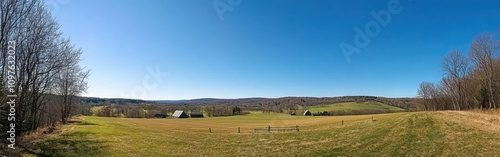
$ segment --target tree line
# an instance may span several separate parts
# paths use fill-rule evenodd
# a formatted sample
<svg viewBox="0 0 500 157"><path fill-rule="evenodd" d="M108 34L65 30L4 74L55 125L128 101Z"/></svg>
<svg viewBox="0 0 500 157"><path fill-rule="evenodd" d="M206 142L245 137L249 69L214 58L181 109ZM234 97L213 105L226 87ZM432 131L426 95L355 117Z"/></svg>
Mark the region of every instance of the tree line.
<svg viewBox="0 0 500 157"><path fill-rule="evenodd" d="M443 58L441 66L443 73L443 77L440 82L436 83L430 82L422 82L419 86L418 91L418 95L421 100L425 110L459 110L482 109L495 109L500 107L500 39L498 33L482 33L475 37L471 44L467 54L463 54L462 51L457 49L450 52Z"/></svg>
<svg viewBox="0 0 500 157"><path fill-rule="evenodd" d="M45 4L43 0L1 0L0 5L0 80L0 127L6 131L9 127L10 123L7 119L8 114L14 110L16 134L20 135L24 133L29 132L41 127L54 125L57 123L67 123L68 118L73 114L75 114L78 101L76 96L87 89L87 79L90 73L79 65L82 49L77 48L72 44L70 39L63 37L58 23L52 16L50 11ZM6 95L11 93L11 89L18 96L14 98L17 105L12 109L6 102L11 100ZM15 59L13 63L8 57L9 44L15 43ZM7 80L15 80L15 85L11 88L6 87ZM7 135L4 130L0 134L3 140ZM6 75L16 73L11 77ZM15 70L9 67L12 64Z"/></svg>
<svg viewBox="0 0 500 157"><path fill-rule="evenodd" d="M194 113L205 113L208 117L227 116L240 115L250 113L243 111L239 106L231 106L211 104L212 105L194 105L190 104L176 105L146 104L116 104L106 103L108 104L97 106L89 104L80 104L78 109L78 113L83 115L90 116L112 117L135 118L154 118L154 114L166 114L170 116L174 111L179 110L184 110L187 114Z"/></svg>
<svg viewBox="0 0 500 157"><path fill-rule="evenodd" d="M378 102L402 108L408 111L416 111L420 104L416 98L388 98L369 96L345 96L341 97L325 97L321 98L311 97L294 97L272 98L254 98L232 99L206 99L186 100L181 103L171 103L151 102L137 100L119 99L89 98L80 98L81 102L78 106L77 110L79 114L91 116L115 117L136 118L153 118L155 114L170 114L177 110L183 110L188 113L205 113L205 115L210 117L240 115L246 114L250 111L257 111L265 113L282 113L289 114L293 113L300 114L305 110L312 107L337 103L350 102ZM356 114L349 112L339 112L335 111L328 115L339 115ZM367 113L378 113L381 111L368 111L368 110L358 114Z"/></svg>
<svg viewBox="0 0 500 157"><path fill-rule="evenodd" d="M213 104L224 105L228 106L235 105L240 107L245 110L251 110L269 112L275 112L280 113L296 109L298 104L304 108L308 108L312 106L318 106L332 104L336 103L353 102L364 102L371 101L383 103L393 106L399 107L405 109L411 110L418 106L418 103L415 98L390 98L370 96L341 96L339 97L293 97L271 98L253 98L231 99L199 99L183 101L182 103L159 103L157 104L178 105L186 104L191 105L206 105Z"/></svg>
<svg viewBox="0 0 500 157"><path fill-rule="evenodd" d="M169 105L200 105L205 106L218 104L216 105L230 106L235 105L245 110L261 110L267 112L281 112L296 108L297 105L307 108L311 106L317 106L337 103L350 102L364 102L371 101L378 102L402 108L411 111L417 110L421 105L417 98L390 98L371 96L341 96L339 97L292 97L270 98L251 98L229 99L199 99L175 101L157 100L159 101L148 101L132 99L108 98L78 97L81 103L88 106L98 106L114 104L121 105L146 104Z"/></svg>

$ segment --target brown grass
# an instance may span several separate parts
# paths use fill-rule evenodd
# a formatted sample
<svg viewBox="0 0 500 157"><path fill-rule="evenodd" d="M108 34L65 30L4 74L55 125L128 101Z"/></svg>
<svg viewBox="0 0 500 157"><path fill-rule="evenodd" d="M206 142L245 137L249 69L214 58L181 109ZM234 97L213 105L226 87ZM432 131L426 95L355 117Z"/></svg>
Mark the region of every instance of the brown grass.
<svg viewBox="0 0 500 157"><path fill-rule="evenodd" d="M483 111L477 110L472 112L468 111L438 111L449 120L464 126L467 126L471 128L476 128L493 133L495 133L500 134L500 114L499 110L489 110Z"/></svg>
<svg viewBox="0 0 500 157"><path fill-rule="evenodd" d="M73 131L76 127L72 125L63 125L59 123L56 123L56 124L52 126L48 126L40 128L34 131L25 133L20 136L16 138L16 141L15 150L8 148L7 148L3 146L7 144L2 144L2 148L0 150L0 156L20 156L21 152L23 152L30 151L26 148L30 148L34 147L34 144L40 141L51 138L56 138L61 135L69 131ZM69 120L70 123L74 123L82 121L81 117L79 116L75 116Z"/></svg>

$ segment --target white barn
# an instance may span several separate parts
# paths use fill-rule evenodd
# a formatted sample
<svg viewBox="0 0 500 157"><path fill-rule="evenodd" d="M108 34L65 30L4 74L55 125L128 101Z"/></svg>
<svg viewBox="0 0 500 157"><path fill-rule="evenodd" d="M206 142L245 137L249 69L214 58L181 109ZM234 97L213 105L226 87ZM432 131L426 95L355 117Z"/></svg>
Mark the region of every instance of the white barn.
<svg viewBox="0 0 500 157"><path fill-rule="evenodd" d="M189 116L182 110L177 110L173 113L172 117L175 118L189 118Z"/></svg>

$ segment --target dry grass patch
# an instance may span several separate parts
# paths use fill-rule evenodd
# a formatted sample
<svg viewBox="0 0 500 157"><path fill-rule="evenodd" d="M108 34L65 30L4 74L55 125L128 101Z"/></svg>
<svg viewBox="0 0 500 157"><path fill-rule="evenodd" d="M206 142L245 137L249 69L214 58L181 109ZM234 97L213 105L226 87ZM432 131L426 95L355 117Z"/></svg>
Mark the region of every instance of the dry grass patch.
<svg viewBox="0 0 500 157"><path fill-rule="evenodd" d="M495 133L500 134L500 114L495 113L499 110L494 110L492 111L475 111L471 112L465 111L442 111L438 112L440 113L448 119L452 121L461 125L470 127L471 128L476 128L493 133Z"/></svg>

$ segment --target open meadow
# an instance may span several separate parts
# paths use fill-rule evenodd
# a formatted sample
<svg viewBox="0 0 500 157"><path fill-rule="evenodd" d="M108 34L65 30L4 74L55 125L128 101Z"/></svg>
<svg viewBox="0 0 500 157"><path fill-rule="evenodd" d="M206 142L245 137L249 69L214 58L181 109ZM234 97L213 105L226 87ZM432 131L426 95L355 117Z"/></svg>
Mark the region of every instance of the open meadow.
<svg viewBox="0 0 500 157"><path fill-rule="evenodd" d="M25 156L134 156L287 156L497 156L500 151L500 116L498 112L487 113L479 112L451 111L441 111L437 112L406 112L370 115L314 117L310 116L292 116L284 114L268 113L254 113L247 115L213 118L159 119L110 118L86 116L76 118L72 124L65 126L59 133L34 142L33 146ZM300 131L273 132L261 131L254 132L253 128L264 128L268 126L295 126L299 126ZM237 133L239 126L241 133Z"/></svg>
<svg viewBox="0 0 500 157"><path fill-rule="evenodd" d="M326 105L318 106L311 107L309 110L313 113L327 111L341 111L362 110L367 110L380 111L395 112L399 112L404 111L404 109L377 102L374 102L370 101L368 102L364 102L360 103L354 102L338 103Z"/></svg>
<svg viewBox="0 0 500 157"><path fill-rule="evenodd" d="M473 1L365 0L268 0L122 0L0 0L0 140L0 157L161 157L165 156L238 157L323 156L330 157L345 156L364 157L379 156L402 157L448 156L453 157L500 156L500 0Z"/></svg>

